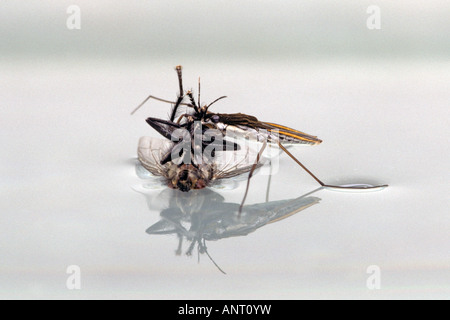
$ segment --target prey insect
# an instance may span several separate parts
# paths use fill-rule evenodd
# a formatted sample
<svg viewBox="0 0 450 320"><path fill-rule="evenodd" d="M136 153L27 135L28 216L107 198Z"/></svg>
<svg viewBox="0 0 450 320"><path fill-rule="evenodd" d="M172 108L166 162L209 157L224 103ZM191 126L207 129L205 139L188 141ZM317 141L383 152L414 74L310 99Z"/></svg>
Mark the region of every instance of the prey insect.
<svg viewBox="0 0 450 320"><path fill-rule="evenodd" d="M133 110L132 115L151 98L159 101L174 104L168 120L149 117L145 121L168 140L176 141L171 152L161 158L160 163L163 164L173 161L173 155L181 154L183 148L185 157L199 151L204 151L209 147L214 147L221 151L239 150L239 145L225 139L226 137L235 138L241 138L264 143L254 165L246 169L251 177L266 144L276 145L290 157L323 187L340 190L344 189L359 190L371 190L382 189L388 185L380 185L376 186L367 184L335 185L325 184L288 151L286 146L297 145L318 145L323 141L312 135L276 123L259 121L255 116L239 113L228 114L224 113L216 113L209 111L210 106L227 96L222 96L210 103L202 106L200 102L200 80L198 87L198 98L196 102L191 90L184 92L182 78L182 67L177 65L176 69L178 77L179 92L176 101L170 101L150 95L139 105ZM194 136L196 123L200 123L202 127L201 131L203 135L208 130L217 130L223 138L207 141L203 138L201 143L192 144L190 151L180 145L186 145L182 139L174 139L174 132L178 129L185 129L192 138ZM189 170L199 170L198 164L194 161ZM207 185L202 182L198 185L190 183L198 188ZM187 192L191 186L185 187L179 189ZM181 105L186 107L185 112L180 112ZM188 98L188 102L183 101Z"/></svg>
<svg viewBox="0 0 450 320"><path fill-rule="evenodd" d="M232 153L220 152L213 157L203 154L201 159L197 158L191 159L190 163L186 161L186 156L183 155L177 158L173 156L170 161L166 161L167 155L173 153L176 148L177 144L169 140L151 137L141 137L139 141L138 150L138 159L141 165L154 176L163 178L165 184L172 189L177 189L185 192L196 189L202 189L208 186L213 186L221 183L222 179L228 179L238 177L255 170L263 164L261 160L261 155L254 150L247 147L239 149Z"/></svg>

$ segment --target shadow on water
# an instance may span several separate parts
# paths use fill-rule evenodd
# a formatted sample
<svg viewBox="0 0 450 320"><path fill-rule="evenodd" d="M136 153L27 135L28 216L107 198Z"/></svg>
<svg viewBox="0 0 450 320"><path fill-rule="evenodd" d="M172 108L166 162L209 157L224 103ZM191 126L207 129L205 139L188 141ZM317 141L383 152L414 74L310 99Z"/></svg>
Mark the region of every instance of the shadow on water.
<svg viewBox="0 0 450 320"><path fill-rule="evenodd" d="M238 213L241 203L226 202L223 196L209 188L191 191L187 193L171 189L166 189L160 192L139 192L145 195L149 209L160 212L160 220L148 228L146 232L151 235L163 235L174 234L178 239L177 255L181 255L183 251L183 242L189 243L185 253L191 255L197 245L198 256L205 253L221 272L225 273L214 261L208 253L206 242L247 235L264 226L287 218L318 203L321 199L310 195L322 189L321 187L295 198L244 205L240 217Z"/></svg>

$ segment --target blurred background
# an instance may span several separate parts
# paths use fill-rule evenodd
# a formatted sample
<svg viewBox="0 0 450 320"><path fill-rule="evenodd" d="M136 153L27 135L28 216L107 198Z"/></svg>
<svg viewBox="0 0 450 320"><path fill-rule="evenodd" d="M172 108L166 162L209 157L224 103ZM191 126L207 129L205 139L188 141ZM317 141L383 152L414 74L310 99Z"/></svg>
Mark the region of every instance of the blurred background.
<svg viewBox="0 0 450 320"><path fill-rule="evenodd" d="M449 1L213 1L154 1L0 1L0 141L2 148L0 156L0 298L105 298L208 299L395 298L448 298L450 294L449 144L450 54ZM227 273L224 277L204 254L198 263L197 257L175 256L179 238L174 235L160 236L144 232L161 219L160 213L178 203L161 190L144 190L133 165L139 136L158 136L144 121L147 116L166 118L170 106L152 101L131 117L130 112L149 94L172 100L178 89L174 66L183 64L185 89L192 88L196 93L198 76L202 84L202 101L207 102L225 94L229 97L213 106L217 113L243 112L316 135L324 141L320 146L293 151L304 163L326 183L388 183L390 187L380 192L355 194L322 190L313 194L315 204L281 221L260 226L249 235L208 242L208 251ZM317 184L286 156L280 158L280 170L271 179L269 201L282 201L297 198L317 188ZM248 205L266 202L268 176L256 176L247 200ZM205 196L226 203L241 203L245 183L232 190L216 190L221 196ZM66 283L69 265L79 265L81 272L81 290L68 290ZM370 289L368 267L375 265L380 269L380 289ZM213 202L204 208L218 208Z"/></svg>
<svg viewBox="0 0 450 320"><path fill-rule="evenodd" d="M202 62L206 60L221 63L244 59L303 60L357 58L378 58L399 59L412 58L447 59L450 48L448 40L449 29L448 16L449 10L447 1L432 0L425 3L418 1L376 1L339 1L323 1L319 3L312 1L237 1L132 1L125 5L117 1L76 2L60 1L56 4L49 1L31 1L19 4L9 1L3 1L1 15L2 56L7 57L37 60L62 59L94 59L145 60L166 59L183 63L183 60ZM81 14L80 30L76 32L65 27L73 10L66 12L70 5L78 6ZM371 6L379 7L379 31L368 29L367 24L377 24L370 16L376 13Z"/></svg>

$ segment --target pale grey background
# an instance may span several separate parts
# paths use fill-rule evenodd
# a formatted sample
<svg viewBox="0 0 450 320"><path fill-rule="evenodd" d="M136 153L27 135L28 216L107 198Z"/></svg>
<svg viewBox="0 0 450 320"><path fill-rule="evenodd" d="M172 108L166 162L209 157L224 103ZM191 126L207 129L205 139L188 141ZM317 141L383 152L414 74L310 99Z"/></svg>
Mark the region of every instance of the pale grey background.
<svg viewBox="0 0 450 320"><path fill-rule="evenodd" d="M449 144L450 58L450 4L446 1L287 1L239 1L58 1L1 1L0 6L0 107L1 113L0 298L113 298L206 299L393 298L450 298ZM176 257L174 251L178 242L175 236L150 236L144 231L159 219L159 211L149 211L145 197L131 189L141 183L135 174L132 162L140 135L157 135L143 120L148 116L166 117L168 105L153 102L131 117L128 113L150 93L166 98L174 98L177 88L174 66L182 63L186 88L196 88L198 76L202 79L202 100L206 102L225 94L229 97L213 107L217 112L244 112L314 134L325 140L320 146L294 151L308 167L327 183L364 182L390 183L390 187L382 192L356 194L319 191L320 203L287 219L261 228L248 236L208 243L209 252L229 275L223 276L206 257ZM271 200L294 198L317 187L316 183L284 155L279 172L272 177ZM66 267L73 264L82 267L82 289L74 292L66 289ZM264 202L267 177L255 177L247 203ZM381 267L381 290L366 289L366 268L372 264ZM72 3L81 6L81 30L66 29L67 9ZM373 3L381 8L381 30L368 30L366 8ZM243 184L237 190L219 191L227 201L240 202L244 188Z"/></svg>

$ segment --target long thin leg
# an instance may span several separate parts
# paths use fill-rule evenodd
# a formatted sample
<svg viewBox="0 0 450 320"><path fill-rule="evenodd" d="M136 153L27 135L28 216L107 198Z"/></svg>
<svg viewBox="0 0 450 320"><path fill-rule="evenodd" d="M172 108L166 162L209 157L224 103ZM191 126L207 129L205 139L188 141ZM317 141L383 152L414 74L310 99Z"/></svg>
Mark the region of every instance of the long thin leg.
<svg viewBox="0 0 450 320"><path fill-rule="evenodd" d="M178 233L177 235L179 239L178 247L177 248L175 252L175 253L177 256L181 255L182 251L182 246L183 238L182 234Z"/></svg>
<svg viewBox="0 0 450 320"><path fill-rule="evenodd" d="M217 268L218 270L224 274L225 274L227 273L223 271L210 255L207 250L206 243L204 239L203 240L202 248L203 250L207 255L208 257L213 263Z"/></svg>
<svg viewBox="0 0 450 320"><path fill-rule="evenodd" d="M272 162L271 160L269 164L270 166L270 170L269 174L267 187L266 192L266 202L269 202L269 194L271 182L272 172Z"/></svg>
<svg viewBox="0 0 450 320"><path fill-rule="evenodd" d="M179 65L175 67L175 69L177 73L179 85L179 95L182 96L183 96L183 92L182 75L182 67L183 66Z"/></svg>
<svg viewBox="0 0 450 320"><path fill-rule="evenodd" d="M324 184L321 180L320 180L309 170L296 158L278 141L278 144L281 149L286 153L298 164L308 173L323 187L325 187L337 189L358 190L371 190L383 188L388 187L388 185L387 184L383 185L374 185L362 184L340 185L342 186Z"/></svg>
<svg viewBox="0 0 450 320"><path fill-rule="evenodd" d="M189 107L193 106L189 104L182 103L184 96L182 80L182 68L180 65L175 68L177 73L179 86L179 94L176 102L169 101L164 99L158 98L151 95L149 96L131 112L131 116L132 115L143 105L150 99L153 99L168 103L175 104L175 105L172 111L172 116L171 114L170 120L173 121L175 117L177 110L180 105L185 105Z"/></svg>
<svg viewBox="0 0 450 320"><path fill-rule="evenodd" d="M176 70L178 78L179 86L179 94L175 105L172 110L171 116L170 117L170 121L174 121L178 108L180 105L184 97L184 94L182 80L182 69L181 65L177 65L179 66L176 66Z"/></svg>
<svg viewBox="0 0 450 320"><path fill-rule="evenodd" d="M159 101L172 104L176 104L178 102L172 101L171 101L153 96L154 95L149 95L145 100L134 109L131 113L132 116L139 108L140 108L150 99L158 100ZM182 105L193 108L193 106L192 105L188 103L184 103L180 102L179 105Z"/></svg>
<svg viewBox="0 0 450 320"><path fill-rule="evenodd" d="M175 119L177 111L184 97L183 96L179 96L177 99L177 100L171 112L171 115L169 119L173 122Z"/></svg>
<svg viewBox="0 0 450 320"><path fill-rule="evenodd" d="M249 190L250 180L260 160L260 158L267 144L267 143L265 140L264 143L259 152L256 159L255 163L252 165L247 182L246 190L238 212L238 217L240 217L242 212L243 206L244 204Z"/></svg>
<svg viewBox="0 0 450 320"><path fill-rule="evenodd" d="M287 154L298 164L308 173L322 186L325 186L325 184L320 180L310 171L297 159L279 142L281 141L278 141L278 144L281 149Z"/></svg>

